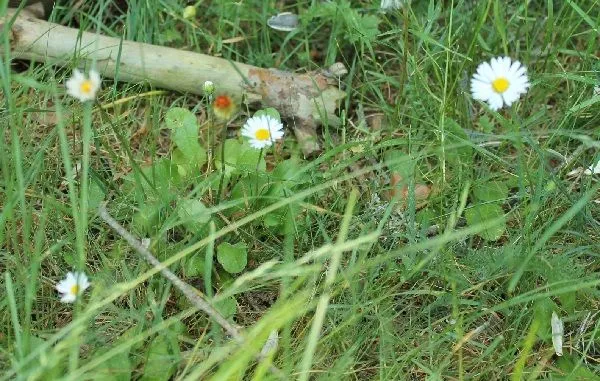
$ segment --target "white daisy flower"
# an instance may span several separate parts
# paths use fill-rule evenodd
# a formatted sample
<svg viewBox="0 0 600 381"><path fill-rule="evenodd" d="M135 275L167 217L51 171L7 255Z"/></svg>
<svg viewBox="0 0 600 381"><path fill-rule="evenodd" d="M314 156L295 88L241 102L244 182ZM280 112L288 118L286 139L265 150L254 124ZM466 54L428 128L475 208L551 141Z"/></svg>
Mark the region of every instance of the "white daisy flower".
<svg viewBox="0 0 600 381"><path fill-rule="evenodd" d="M247 137L251 146L256 149L262 149L271 146L273 142L282 138L284 134L282 122L268 115L261 115L259 116L255 116L247 120L247 121L242 128L241 132L242 136Z"/></svg>
<svg viewBox="0 0 600 381"><path fill-rule="evenodd" d="M90 285L87 276L82 272L68 272L65 279L61 280L56 286L56 290L61 294L61 302L66 303L73 303L79 295L81 295Z"/></svg>
<svg viewBox="0 0 600 381"><path fill-rule="evenodd" d="M530 85L526 72L526 68L518 61L513 61L508 57L498 57L492 59L490 63L486 62L480 64L477 69L471 80L471 91L474 99L487 102L492 110L497 111L505 105L509 106L525 93Z"/></svg>
<svg viewBox="0 0 600 381"><path fill-rule="evenodd" d="M101 85L101 78L97 71L92 69L89 73L89 77L85 77L78 69L74 69L72 78L66 81L67 94L83 102L94 100Z"/></svg>

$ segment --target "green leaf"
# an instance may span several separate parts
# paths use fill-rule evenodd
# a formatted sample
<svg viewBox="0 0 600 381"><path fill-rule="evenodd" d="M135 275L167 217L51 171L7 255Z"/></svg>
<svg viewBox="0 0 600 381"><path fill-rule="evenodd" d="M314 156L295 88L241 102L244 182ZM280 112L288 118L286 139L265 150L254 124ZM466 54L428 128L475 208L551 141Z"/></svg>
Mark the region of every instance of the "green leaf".
<svg viewBox="0 0 600 381"><path fill-rule="evenodd" d="M176 28L172 27L167 29L163 31L158 36L161 42L161 44L166 44L178 42L183 40L183 36Z"/></svg>
<svg viewBox="0 0 600 381"><path fill-rule="evenodd" d="M265 195L269 184L267 176L254 173L252 173L242 178L234 185L230 194L230 200L243 200L245 201L229 209L231 212L239 211L243 211L252 206L257 202L256 197L259 195Z"/></svg>
<svg viewBox="0 0 600 381"><path fill-rule="evenodd" d="M171 154L171 159L172 163L176 166L178 174L183 178L185 178L198 172L197 170L198 166L194 162L189 160L183 153L179 148L175 148Z"/></svg>
<svg viewBox="0 0 600 381"><path fill-rule="evenodd" d="M225 171L226 175L232 174L237 170L236 165L241 152L242 152L242 144L236 139L226 139L223 147L220 146L216 148L217 153L215 161L215 167L220 171L222 167L223 163L221 152L223 149L225 160Z"/></svg>
<svg viewBox="0 0 600 381"><path fill-rule="evenodd" d="M200 145L198 141L199 137L197 120L193 113L183 108L175 107L168 110L165 118L165 122L168 128L171 129L171 138L177 147L192 164L196 166L204 164L207 158L206 151Z"/></svg>
<svg viewBox="0 0 600 381"><path fill-rule="evenodd" d="M539 339L543 340L548 343L551 343L551 327L550 323L552 314L552 312L558 310L556 304L549 298L543 298L536 301L534 305L534 318L538 320L542 323L536 333Z"/></svg>
<svg viewBox="0 0 600 381"><path fill-rule="evenodd" d="M281 214L275 213L268 213L263 219L263 223L268 227L275 227L279 226L284 222L283 217L286 216Z"/></svg>
<svg viewBox="0 0 600 381"><path fill-rule="evenodd" d="M482 202L502 201L506 199L508 195L509 190L505 183L500 181L487 181L489 182L482 183L475 186L473 190L474 197L478 200Z"/></svg>
<svg viewBox="0 0 600 381"><path fill-rule="evenodd" d="M190 278L201 276L203 274L205 265L205 260L203 255L197 253L186 259L184 265L183 270L185 277Z"/></svg>
<svg viewBox="0 0 600 381"><path fill-rule="evenodd" d="M232 296L225 299L219 301L215 303L215 308L226 318L230 318L234 316L236 314L237 310L237 302L235 298L235 297Z"/></svg>
<svg viewBox="0 0 600 381"><path fill-rule="evenodd" d="M240 154L237 160L236 167L238 171L242 172L253 173L257 171L264 172L266 169L266 164L264 156L261 151L253 148L247 145L244 145Z"/></svg>
<svg viewBox="0 0 600 381"><path fill-rule="evenodd" d="M247 264L247 249L244 243L240 242L234 245L224 242L217 247L217 260L227 272L234 274L243 271Z"/></svg>
<svg viewBox="0 0 600 381"><path fill-rule="evenodd" d="M476 205L466 210L465 214L468 226L475 226L499 218L504 217L504 212L500 206L492 203L493 204L482 204ZM491 241L497 240L502 236L506 229L506 223L505 218L499 224L489 227L478 234L486 240Z"/></svg>
<svg viewBox="0 0 600 381"><path fill-rule="evenodd" d="M77 265L78 257L74 252L69 251L65 251L62 255L62 258L69 266L73 267Z"/></svg>
<svg viewBox="0 0 600 381"><path fill-rule="evenodd" d="M96 213L98 207L105 197L105 194L101 186L95 181L91 181L89 185L88 196L88 210L92 213Z"/></svg>
<svg viewBox="0 0 600 381"><path fill-rule="evenodd" d="M279 163L272 172L272 176L274 180L283 182L287 182L292 183L288 185L297 185L305 183L309 181L310 179L309 175L305 172L301 172L301 161L296 158L290 158L292 159L285 160Z"/></svg>
<svg viewBox="0 0 600 381"><path fill-rule="evenodd" d="M374 42L379 33L378 26L380 20L377 16L371 15L360 15L357 13L347 18L349 32L348 37L349 41L352 43L360 41L366 43Z"/></svg>
<svg viewBox="0 0 600 381"><path fill-rule="evenodd" d="M266 109L259 110L255 112L254 116L259 116L263 115L270 116L275 119L280 121L281 119L280 113L275 109L273 108L264 108Z"/></svg>
<svg viewBox="0 0 600 381"><path fill-rule="evenodd" d="M169 350L169 341L167 337L162 335L159 335L153 340L148 349L146 362L144 368L144 373L140 380L145 381L168 381L175 371L179 359L174 357Z"/></svg>
<svg viewBox="0 0 600 381"><path fill-rule="evenodd" d="M187 229L194 233L201 229L204 225L210 221L211 217L211 213L200 200L190 199L186 199L181 202L178 209L178 215L181 221Z"/></svg>
<svg viewBox="0 0 600 381"><path fill-rule="evenodd" d="M138 231L144 235L153 231L157 228L160 221L160 208L158 204L154 203L148 203L140 206L138 212L136 212L133 218L133 224Z"/></svg>
<svg viewBox="0 0 600 381"><path fill-rule="evenodd" d="M170 189L178 187L181 183L181 178L178 172L177 166L172 163L169 159L164 158L154 162L152 166L143 167L142 171L151 183L149 184L144 180L142 180L142 184L147 192L151 192L149 188L154 188L157 192L163 201L168 201L171 197Z"/></svg>
<svg viewBox="0 0 600 381"><path fill-rule="evenodd" d="M132 368L127 351L117 354L101 364L101 365L94 370L94 375L96 379L115 381L127 381L131 379L131 370Z"/></svg>
<svg viewBox="0 0 600 381"><path fill-rule="evenodd" d="M490 119L487 115L483 115L479 120L479 124L481 125L483 132L488 133L492 133L494 129L494 127Z"/></svg>

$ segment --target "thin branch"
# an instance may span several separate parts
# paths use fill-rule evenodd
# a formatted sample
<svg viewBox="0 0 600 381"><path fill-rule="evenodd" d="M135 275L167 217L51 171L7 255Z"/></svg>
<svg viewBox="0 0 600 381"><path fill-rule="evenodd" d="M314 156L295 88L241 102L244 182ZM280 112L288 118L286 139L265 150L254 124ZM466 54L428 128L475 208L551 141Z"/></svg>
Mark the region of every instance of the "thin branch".
<svg viewBox="0 0 600 381"><path fill-rule="evenodd" d="M110 215L106 209L105 204L99 205L99 214L101 218L123 238L128 242L131 247L141 255L154 267L160 270L161 274L173 283L186 297L192 304L212 318L232 337L240 344L244 343L244 338L239 328L229 322L206 300L202 296L197 290L183 281L162 264L146 247L114 219ZM273 365L269 365L269 371L282 380L287 379L281 370ZM262 361L264 357L262 353L255 356L257 361Z"/></svg>
<svg viewBox="0 0 600 381"><path fill-rule="evenodd" d="M162 264L147 248L121 225L110 216L103 203L99 208L99 214L101 218L123 238L128 242L131 247L141 255L154 267L160 270L161 274L170 281L178 288L193 305L216 321L229 335L239 342L243 342L243 337L240 332L239 328L232 324L206 300L202 296L196 289L186 283Z"/></svg>

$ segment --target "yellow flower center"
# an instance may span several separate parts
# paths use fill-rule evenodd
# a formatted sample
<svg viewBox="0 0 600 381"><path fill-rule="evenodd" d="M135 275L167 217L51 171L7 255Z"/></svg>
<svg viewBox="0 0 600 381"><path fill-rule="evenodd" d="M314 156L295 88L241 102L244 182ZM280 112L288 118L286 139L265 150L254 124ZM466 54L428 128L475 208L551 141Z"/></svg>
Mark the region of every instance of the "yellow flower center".
<svg viewBox="0 0 600 381"><path fill-rule="evenodd" d="M70 290L70 293L74 295L77 295L79 291L79 285L75 284L77 285L73 285Z"/></svg>
<svg viewBox="0 0 600 381"><path fill-rule="evenodd" d="M91 82L92 81L86 80L82 82L80 86L80 91L85 94L89 94L92 90L93 86Z"/></svg>
<svg viewBox="0 0 600 381"><path fill-rule="evenodd" d="M256 131L255 135L256 139L262 141L269 140L270 138L270 134L269 130L265 129L260 129Z"/></svg>
<svg viewBox="0 0 600 381"><path fill-rule="evenodd" d="M510 84L508 80L507 79L503 77L499 77L492 82L492 86L495 92L500 94L505 92L508 88Z"/></svg>

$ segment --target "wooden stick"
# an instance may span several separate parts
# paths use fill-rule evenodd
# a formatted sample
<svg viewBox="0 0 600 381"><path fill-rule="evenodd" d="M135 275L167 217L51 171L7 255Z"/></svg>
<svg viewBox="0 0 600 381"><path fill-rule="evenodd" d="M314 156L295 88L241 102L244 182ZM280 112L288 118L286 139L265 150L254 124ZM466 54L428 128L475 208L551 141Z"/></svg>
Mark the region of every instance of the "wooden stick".
<svg viewBox="0 0 600 381"><path fill-rule="evenodd" d="M107 210L105 204L101 204L98 209L100 217L127 242L138 253L155 268L159 270L164 277L171 281L174 286L179 289L194 306L205 313L214 320L239 344L243 344L245 339L239 327L231 323L218 311L214 307L209 301L205 300L201 294L194 288L186 283L162 264L145 246L112 217ZM268 368L274 375L281 379L287 379L282 372L283 371L272 365ZM264 356L261 351L256 357L257 361L261 361Z"/></svg>
<svg viewBox="0 0 600 381"><path fill-rule="evenodd" d="M80 66L95 64L97 70L104 76L128 82L144 82L152 86L201 95L203 83L208 80L214 82L218 91L241 99L244 94L248 102L276 108L292 127L305 155L310 155L319 149L315 129L318 124L336 119L335 112L339 102L346 94L336 86L337 80L327 71L299 74L272 69L266 69L193 52L118 39L62 26L38 19L27 13L20 13L12 25L8 25L12 58L25 59L57 65L67 65L74 61ZM9 11L6 17L0 19L0 30L5 30L5 25L15 14Z"/></svg>
<svg viewBox="0 0 600 381"><path fill-rule="evenodd" d="M239 342L243 342L243 337L237 327L232 324L206 300L202 296L197 290L186 283L162 264L147 248L122 226L110 216L104 205L100 205L99 210L100 217L114 230L124 239L126 240L133 249L143 256L145 260L155 268L160 270L161 274L170 281L175 287L179 289L194 306L205 313L214 320L232 337Z"/></svg>

